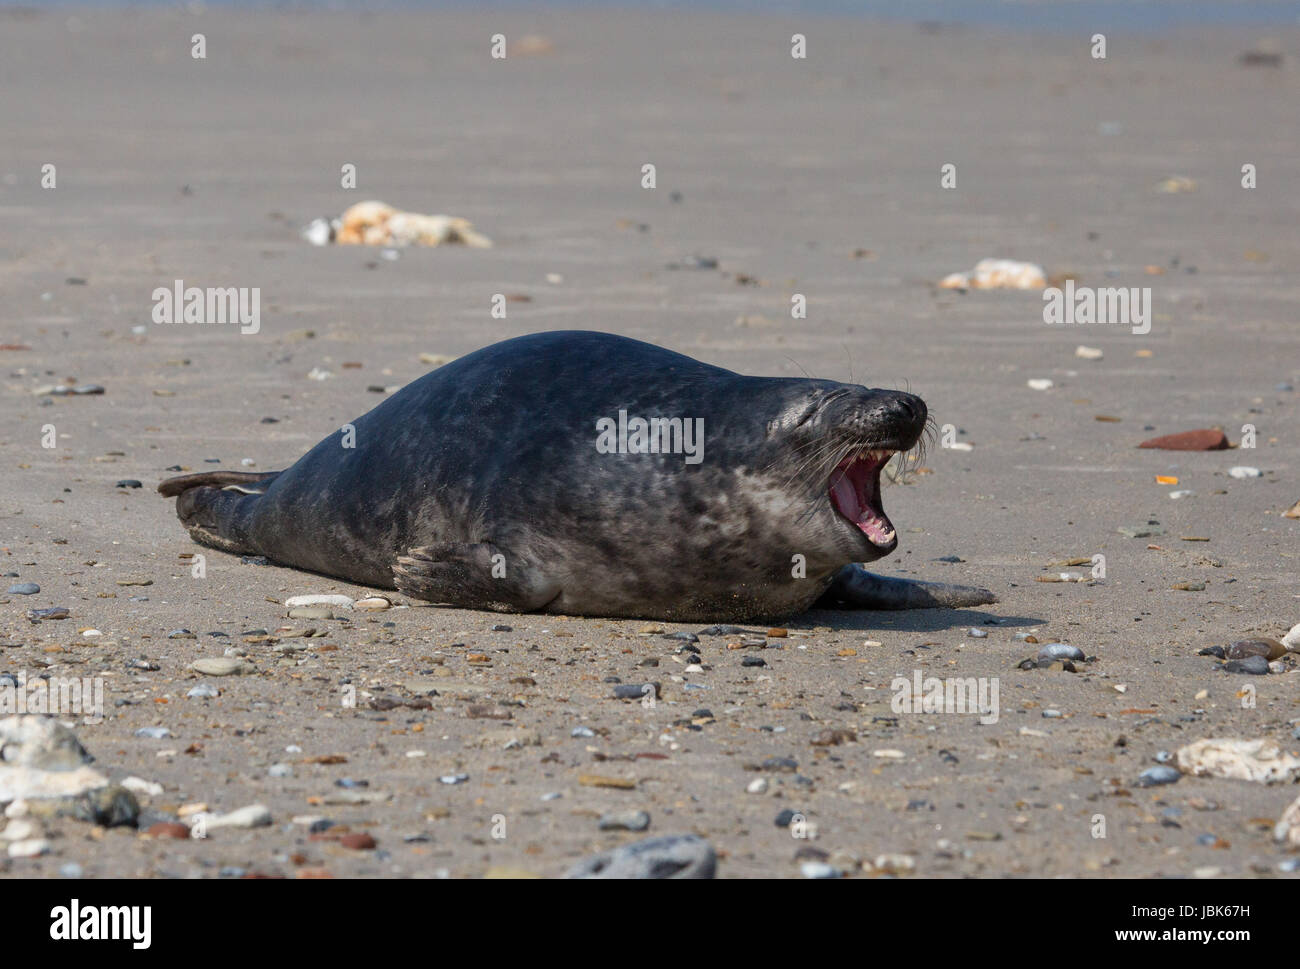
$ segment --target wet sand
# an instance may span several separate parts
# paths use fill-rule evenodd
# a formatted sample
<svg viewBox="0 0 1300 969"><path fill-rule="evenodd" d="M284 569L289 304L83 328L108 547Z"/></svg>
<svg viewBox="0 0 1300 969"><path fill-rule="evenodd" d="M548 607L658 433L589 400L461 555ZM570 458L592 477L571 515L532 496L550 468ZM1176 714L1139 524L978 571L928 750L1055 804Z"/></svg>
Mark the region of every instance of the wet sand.
<svg viewBox="0 0 1300 969"><path fill-rule="evenodd" d="M698 832L719 850L719 875L797 877L811 845L838 865L907 853L918 876L1275 874L1285 856L1263 824L1293 799L1293 788L1199 778L1143 790L1136 781L1157 754L1212 735L1293 741L1300 673L1228 676L1200 648L1285 631L1300 619L1300 523L1280 515L1300 498L1299 387L1300 169L1294 113L1300 72L1239 64L1259 30L1112 35L1104 62L1079 37L802 18L626 13L383 14L139 11L28 14L0 10L0 284L5 300L0 349L0 570L42 586L38 596L0 595L0 671L105 677L107 718L75 729L102 769L164 785L142 803L155 817L199 801L218 811L265 803L275 824L181 843L65 820L46 825L51 854L0 863L9 876L49 875L74 862L88 875L216 877L222 869L336 876L559 875L580 858L641 836L597 829L603 812L645 809L652 834ZM155 487L171 467L280 469L339 426L427 370L420 353L454 356L523 332L593 328L645 339L745 373L822 376L915 391L973 450L930 449L926 473L884 495L901 544L879 571L991 587L1002 601L982 610L800 615L752 668L722 638L700 638L706 669L690 674L652 623L476 613L419 606L313 624L328 633L287 656L239 634L284 625L286 596L367 590L194 547ZM936 291L934 282L989 255L1032 260L1083 285L1151 287L1152 329L1045 325L1038 293ZM308 246L298 229L364 198L470 218L496 248L406 250L392 262L375 249ZM261 328L151 323L152 292L179 279L192 286L261 288ZM999 678L1000 719L893 713L891 680L922 676ZM1218 425L1237 443L1245 423L1257 427L1256 449L1184 454L1135 449L1154 435ZM1093 660L1070 672L1016 668L1037 650L1014 634L1077 644ZM322 816L375 836L377 852L308 841L304 816ZM256 674L209 679L188 666L233 644L246 649ZM1038 583L1056 561L1105 555L1104 581ZM610 698L609 677L663 682L655 709ZM429 710L371 708L372 699L412 695L432 678L446 680ZM550 50L492 60L489 37L546 36ZM41 398L34 389L68 380L106 387L103 396ZM348 777L392 799L330 805ZM781 810L801 811L817 828L804 842L773 823ZM29 624L25 609L67 606L70 619ZM583 785L590 773L636 781L632 790ZM1127 539L1117 530L1154 520L1164 535ZM824 730L854 731L855 743L812 745ZM1173 174L1195 180L1190 193L1156 191ZM808 59L789 57L791 33L808 34ZM495 320L492 294L526 294ZM201 681L223 691L216 700L185 697ZM796 760L795 771L754 770L773 757ZM358 188L340 189L340 166L357 165ZM791 294L807 295L807 319L790 318ZM1295 30L1271 33L1285 51L1300 48ZM193 33L206 34L207 59L189 56ZM1252 481L1227 476L1236 464L1264 470ZM956 188L939 187L943 164L957 165ZM717 269L667 269L699 255ZM1245 163L1257 165L1258 188L1240 186ZM656 165L657 188L641 188L643 164ZM42 165L56 165L57 187L41 188ZM134 736L144 726L168 727L161 741ZM206 578L181 555L206 552Z"/></svg>

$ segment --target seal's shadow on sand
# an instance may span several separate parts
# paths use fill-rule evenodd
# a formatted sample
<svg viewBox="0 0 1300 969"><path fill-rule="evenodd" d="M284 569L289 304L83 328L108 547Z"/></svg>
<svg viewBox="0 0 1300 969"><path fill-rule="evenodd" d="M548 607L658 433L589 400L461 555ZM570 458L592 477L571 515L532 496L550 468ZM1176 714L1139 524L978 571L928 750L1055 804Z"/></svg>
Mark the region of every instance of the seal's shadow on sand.
<svg viewBox="0 0 1300 969"><path fill-rule="evenodd" d="M894 611L850 610L810 610L791 622L791 627L812 626L826 626L838 631L869 631L932 632L952 629L977 627L991 630L997 628L1039 626L1048 624L1046 619L1018 616L999 616L971 608L955 609L934 608ZM992 624L985 624L990 618L997 621Z"/></svg>

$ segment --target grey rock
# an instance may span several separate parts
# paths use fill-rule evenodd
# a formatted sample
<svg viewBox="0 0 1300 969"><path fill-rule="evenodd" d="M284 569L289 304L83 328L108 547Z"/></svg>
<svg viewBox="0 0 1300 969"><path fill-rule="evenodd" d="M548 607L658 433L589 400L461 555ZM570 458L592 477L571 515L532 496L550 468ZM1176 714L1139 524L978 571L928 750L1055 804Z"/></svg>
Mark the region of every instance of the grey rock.
<svg viewBox="0 0 1300 969"><path fill-rule="evenodd" d="M254 671L252 665L240 659L231 657L214 657L200 659L191 664L190 668L205 675L214 676L240 675Z"/></svg>
<svg viewBox="0 0 1300 969"><path fill-rule="evenodd" d="M660 691L660 684L656 683L630 684L622 684L615 687L613 693L614 698L621 699L639 699L643 697L658 696Z"/></svg>
<svg viewBox="0 0 1300 969"><path fill-rule="evenodd" d="M1060 642L1047 644L1041 647L1038 653L1038 659L1051 661L1064 659L1082 661L1085 657L1083 651L1077 647Z"/></svg>
<svg viewBox="0 0 1300 969"><path fill-rule="evenodd" d="M1163 765L1149 768L1139 775L1139 786L1146 787L1175 783L1182 777L1181 773L1177 768Z"/></svg>
<svg viewBox="0 0 1300 969"><path fill-rule="evenodd" d="M133 793L121 785L107 785L73 796L30 799L28 803L29 813L34 817L45 819L70 818L105 827L136 826L140 811L140 806Z"/></svg>
<svg viewBox="0 0 1300 969"><path fill-rule="evenodd" d="M624 830L638 832L647 830L651 822L650 814L642 810L633 810L608 813L599 818L599 830Z"/></svg>
<svg viewBox="0 0 1300 969"><path fill-rule="evenodd" d="M1223 665L1222 670L1226 673L1238 673L1250 675L1267 675L1270 671L1268 660L1264 657L1256 655L1240 660L1231 660Z"/></svg>
<svg viewBox="0 0 1300 969"><path fill-rule="evenodd" d="M0 760L9 765L32 767L48 770L72 770L93 760L72 731L55 719L33 715L21 715L0 720Z"/></svg>
<svg viewBox="0 0 1300 969"><path fill-rule="evenodd" d="M25 614L28 619L37 621L48 620L58 620L70 618L70 611L65 607L51 607L47 608L27 610Z"/></svg>
<svg viewBox="0 0 1300 969"><path fill-rule="evenodd" d="M839 869L829 863L818 861L805 861L800 866L801 872L805 878L814 879L832 879L841 877L842 873Z"/></svg>
<svg viewBox="0 0 1300 969"><path fill-rule="evenodd" d="M10 586L7 591L10 595L33 595L40 592L40 587L37 583L18 583Z"/></svg>
<svg viewBox="0 0 1300 969"><path fill-rule="evenodd" d="M566 878L656 879L668 878L688 878L705 879L714 877L716 870L716 854L707 841L694 835L669 835L642 840L593 856L574 865L566 874Z"/></svg>
<svg viewBox="0 0 1300 969"><path fill-rule="evenodd" d="M333 610L327 606L316 605L318 606L305 606L293 608L288 611L288 617L295 619L305 619L323 621L333 620L336 618Z"/></svg>

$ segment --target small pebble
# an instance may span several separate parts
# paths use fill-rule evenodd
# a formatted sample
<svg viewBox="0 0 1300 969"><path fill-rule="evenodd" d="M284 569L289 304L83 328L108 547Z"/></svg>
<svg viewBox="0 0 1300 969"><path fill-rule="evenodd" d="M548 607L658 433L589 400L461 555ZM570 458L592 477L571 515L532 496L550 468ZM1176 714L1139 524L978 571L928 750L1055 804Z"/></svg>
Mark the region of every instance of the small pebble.
<svg viewBox="0 0 1300 969"><path fill-rule="evenodd" d="M164 839L189 840L192 835L191 829L183 823L172 821L166 821L153 824L145 832L153 838Z"/></svg>
<svg viewBox="0 0 1300 969"><path fill-rule="evenodd" d="M807 861L800 864L801 872L805 878L814 879L829 879L841 877L842 873L839 869L826 862L812 861Z"/></svg>
<svg viewBox="0 0 1300 969"><path fill-rule="evenodd" d="M615 687L612 696L617 699L640 699L644 697L659 696L659 683L646 683L644 684L622 684Z"/></svg>
<svg viewBox="0 0 1300 969"><path fill-rule="evenodd" d="M7 849L9 857L18 859L37 857L48 853L51 849L51 844L47 839L37 838L12 842Z"/></svg>
<svg viewBox="0 0 1300 969"><path fill-rule="evenodd" d="M1276 640L1268 638L1235 641L1224 650L1225 659L1243 659L1254 656L1262 656L1269 660L1279 659L1288 652L1286 646Z"/></svg>
<svg viewBox="0 0 1300 969"><path fill-rule="evenodd" d="M207 814L200 815L207 831L222 828L238 828L247 829L270 826L273 820L268 808L260 804L254 804L221 815Z"/></svg>
<svg viewBox="0 0 1300 969"><path fill-rule="evenodd" d="M1139 786L1146 787L1175 783L1182 777L1181 772L1173 767L1161 765L1149 768L1139 775Z"/></svg>
<svg viewBox="0 0 1300 969"><path fill-rule="evenodd" d="M35 583L20 583L12 585L8 589L8 594L15 595L33 595L40 592L40 586Z"/></svg>
<svg viewBox="0 0 1300 969"><path fill-rule="evenodd" d="M600 830L624 830L636 832L644 831L650 826L651 820L650 816L647 812L640 810L607 813L601 817L598 824Z"/></svg>
<svg viewBox="0 0 1300 969"><path fill-rule="evenodd" d="M1056 642L1043 645L1038 652L1038 659L1052 661L1062 659L1081 661L1085 659L1083 651L1077 647L1063 643Z"/></svg>
<svg viewBox="0 0 1300 969"><path fill-rule="evenodd" d="M580 861L566 872L565 878L659 879L664 878L695 879L709 879L715 877L717 858L716 853L706 840L694 835L669 835L634 842Z"/></svg>
<svg viewBox="0 0 1300 969"><path fill-rule="evenodd" d="M1264 656L1250 656L1245 659L1228 661L1222 668L1224 673L1240 673L1250 675L1266 675L1270 673L1269 661Z"/></svg>
<svg viewBox="0 0 1300 969"><path fill-rule="evenodd" d="M238 675L252 671L251 665L241 659L234 657L212 657L200 659L191 664L190 668L205 675L214 676L221 676Z"/></svg>
<svg viewBox="0 0 1300 969"><path fill-rule="evenodd" d="M1162 436L1139 443L1140 448L1182 451L1207 451L1227 449L1230 445L1228 439L1222 430L1212 429L1201 429Z"/></svg>
<svg viewBox="0 0 1300 969"><path fill-rule="evenodd" d="M9 841L19 841L30 840L40 834L40 829L34 821L27 819L16 819L11 821L0 834L0 840Z"/></svg>
<svg viewBox="0 0 1300 969"><path fill-rule="evenodd" d="M25 614L28 619L40 621L41 620L60 620L69 618L71 612L65 607L50 607L50 608L27 610Z"/></svg>

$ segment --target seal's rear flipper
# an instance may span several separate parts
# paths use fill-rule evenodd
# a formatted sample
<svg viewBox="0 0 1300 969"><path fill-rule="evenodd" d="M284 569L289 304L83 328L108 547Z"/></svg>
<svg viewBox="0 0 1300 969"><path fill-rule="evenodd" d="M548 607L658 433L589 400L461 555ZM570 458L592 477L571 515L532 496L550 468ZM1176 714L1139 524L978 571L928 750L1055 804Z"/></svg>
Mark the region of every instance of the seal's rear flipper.
<svg viewBox="0 0 1300 969"><path fill-rule="evenodd" d="M157 490L165 497L176 497L188 490L201 487L209 487L221 489L229 488L247 493L262 493L265 489L281 472L253 472L211 471L178 476L167 479L159 484Z"/></svg>
<svg viewBox="0 0 1300 969"><path fill-rule="evenodd" d="M400 556L393 568L396 588L419 599L458 607L503 612L525 612L539 609L556 596L558 589L544 590L531 577L524 566L516 561L509 561L502 551L490 543L455 543L447 542L409 549L407 556Z"/></svg>
<svg viewBox="0 0 1300 969"><path fill-rule="evenodd" d="M217 471L185 475L167 479L158 485L158 491L166 497L177 497L177 515L197 543L235 554L258 554L258 550L248 542L239 523L245 510L244 503L254 501L281 472L250 473L227 471Z"/></svg>
<svg viewBox="0 0 1300 969"><path fill-rule="evenodd" d="M846 566L837 574L830 588L816 604L814 608L856 608L886 610L895 610L925 608L957 608L978 606L998 602L997 597L991 591L981 588L877 576L855 564Z"/></svg>

